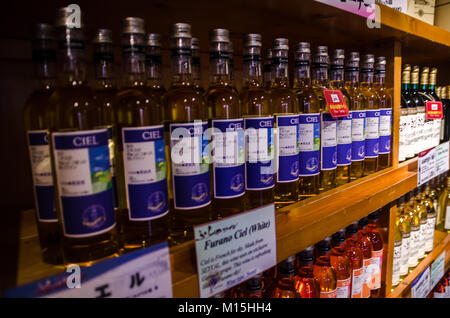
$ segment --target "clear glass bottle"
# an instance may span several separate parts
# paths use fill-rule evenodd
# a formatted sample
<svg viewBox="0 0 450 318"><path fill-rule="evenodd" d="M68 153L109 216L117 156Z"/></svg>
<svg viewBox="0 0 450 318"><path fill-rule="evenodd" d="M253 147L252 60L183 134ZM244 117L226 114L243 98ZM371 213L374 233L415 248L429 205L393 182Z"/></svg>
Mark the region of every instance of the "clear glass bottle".
<svg viewBox="0 0 450 318"><path fill-rule="evenodd" d="M299 200L317 195L319 193L320 161L320 115L321 103L311 85L310 72L311 53L310 48L310 44L306 42L299 42L296 46L295 58L294 89L297 93L299 104L299 133L300 137L299 154Z"/></svg>
<svg viewBox="0 0 450 318"><path fill-rule="evenodd" d="M272 48L268 48L270 49L267 49L264 61L263 68L263 80L264 86L266 89L270 89L272 77Z"/></svg>
<svg viewBox="0 0 450 318"><path fill-rule="evenodd" d="M107 129L96 129L97 125L95 112L97 108L93 92L86 83L86 68L84 52L84 38L83 29L71 26L67 8L61 8L58 12L56 25L58 33L59 48L58 53L58 84L49 101L49 112L51 135L52 163L55 172L54 178L58 212L63 234L62 242L64 261L68 263L77 263L83 265L89 265L96 261L116 255L118 246L116 240L116 221L114 211L114 203L110 167L110 161Z"/></svg>
<svg viewBox="0 0 450 318"><path fill-rule="evenodd" d="M384 245L382 236L378 228L379 213L381 213L381 209L372 213L368 215L367 235L372 244L373 248L372 255L372 265L373 273L372 271L371 294L371 298L378 298L382 297L382 277L384 277L383 273Z"/></svg>
<svg viewBox="0 0 450 318"><path fill-rule="evenodd" d="M43 262L53 264L62 264L62 256L60 242L61 233L56 211L53 176L49 143L49 124L47 116L48 101L55 88L56 82L56 41L54 28L47 24L38 24L33 27L32 54L35 71L35 89L26 102L24 108L24 118L29 151L33 184L37 225Z"/></svg>
<svg viewBox="0 0 450 318"><path fill-rule="evenodd" d="M117 150L119 197L119 241L124 252L130 251L165 241L168 237L169 208L167 182L167 163L164 142L164 130L160 98L156 95L151 93L146 86L147 79L145 65L145 31L143 19L132 17L123 19L122 36L123 61L122 84L116 98L117 116L117 127L120 143Z"/></svg>
<svg viewBox="0 0 450 318"><path fill-rule="evenodd" d="M358 228L357 223L353 223L346 228L345 236L346 236L344 245L346 254L350 261L352 271L351 294L351 298L362 298L362 290L364 279L364 260L362 252L358 242L357 236Z"/></svg>
<svg viewBox="0 0 450 318"><path fill-rule="evenodd" d="M400 266L400 277L404 278L408 273L410 254L414 251L412 251L411 234L411 227L410 216L407 212L407 207L406 203L408 196L406 195L399 198L398 213L400 220L400 229L402 233L402 252Z"/></svg>
<svg viewBox="0 0 450 318"><path fill-rule="evenodd" d="M351 298L351 280L352 274L351 263L346 253L345 242L345 228L340 230L332 235L330 258L331 265L335 269L337 277L337 298Z"/></svg>
<svg viewBox="0 0 450 318"><path fill-rule="evenodd" d="M336 183L338 186L350 182L350 170L352 145L351 120L351 116L337 118L337 158L336 179ZM345 83L344 80L344 67L345 53L343 49L335 49L333 53L330 66L330 89L339 90L343 93L343 95L348 108L350 105L350 96L344 88Z"/></svg>
<svg viewBox="0 0 450 318"><path fill-rule="evenodd" d="M97 107L96 112L96 116L97 128L106 128L108 131L108 141L110 156L110 168L113 192L114 200L114 205L115 211L118 207L116 165L115 151L117 146L117 134L115 124L115 117L116 113L115 106L115 99L117 92L117 87L114 72L114 57L112 36L112 32L107 29L98 29L93 40L94 44L94 56L95 78L93 82L94 98Z"/></svg>
<svg viewBox="0 0 450 318"><path fill-rule="evenodd" d="M397 286L400 282L400 270L403 259L402 260L403 254L402 256L403 250L403 241L401 227L401 216L399 212L400 211L399 204L400 199L397 202L396 218L395 221L394 245L393 255L392 276L391 283L392 287ZM407 270L407 264L406 266L406 272Z"/></svg>
<svg viewBox="0 0 450 318"><path fill-rule="evenodd" d="M433 120L427 121L432 132L430 135L431 146L436 146L439 145L441 138L441 131L443 136L445 127L443 125L444 119L435 119ZM436 89L437 69L434 67L430 69L428 84L428 87L426 91L429 97L431 97L431 101L441 101L443 105L443 113L445 114L447 113L446 108L446 103L438 97L435 90ZM430 145L427 146L427 150L430 146Z"/></svg>
<svg viewBox="0 0 450 318"><path fill-rule="evenodd" d="M210 35L210 86L206 94L210 124L212 128L214 152L213 159L213 197L212 210L215 218L231 216L244 210L245 177L244 129L238 92L231 83L229 68L229 31L225 29L213 29Z"/></svg>
<svg viewBox="0 0 450 318"><path fill-rule="evenodd" d="M211 217L210 157L207 148L210 138L206 132L208 127L206 107L202 95L194 84L191 65L192 58L191 37L191 25L183 23L178 23L172 26L171 37L172 82L164 97L164 106L167 112L165 127L167 152L170 156L170 162L168 171L169 189L169 199L172 215L170 222L170 244L178 244L193 238L193 226L208 222Z"/></svg>
<svg viewBox="0 0 450 318"><path fill-rule="evenodd" d="M416 153L416 146L417 140L416 136L417 128L417 106L415 102L411 93L411 87L410 83L411 77L411 65L406 64L403 71L404 81L404 92L403 96L405 97L407 103L408 109L408 131L406 153L406 159L414 157Z"/></svg>
<svg viewBox="0 0 450 318"><path fill-rule="evenodd" d="M242 291L240 293L239 298L263 298L263 279L262 274L259 274L245 281Z"/></svg>
<svg viewBox="0 0 450 318"><path fill-rule="evenodd" d="M422 195L422 202L426 209L426 217L427 221L424 240L425 242L425 253L429 253L433 250L434 242L434 231L436 224L436 212L433 200L435 195L431 187L432 181L430 181L425 184L425 189Z"/></svg>
<svg viewBox="0 0 450 318"><path fill-rule="evenodd" d="M274 126L273 109L270 98L270 94L264 89L263 84L261 68L261 35L257 34L247 34L244 41L244 63L243 86L240 95L241 102L243 109L244 125L246 132L246 174L245 178L246 186L245 205L247 210L259 207L274 202L274 188L275 184L274 175Z"/></svg>
<svg viewBox="0 0 450 318"><path fill-rule="evenodd" d="M364 277L362 287L362 298L371 298L371 287L373 276L372 274L373 270L372 260L373 254L373 245L368 236L367 226L368 222L367 218L362 218L358 223L358 227L359 229L356 236L357 236L358 244L360 248L363 255L363 261Z"/></svg>
<svg viewBox="0 0 450 318"><path fill-rule="evenodd" d="M162 73L162 66L161 45L160 34L154 33L149 33L146 37L145 62L146 71L147 77L146 86L150 94L155 96L160 102L162 105L162 99L166 91L163 84ZM164 110L162 113L163 118L165 118Z"/></svg>
<svg viewBox="0 0 450 318"><path fill-rule="evenodd" d="M330 259L330 253L331 247L330 242L332 238L328 237L316 244L315 249L315 255L316 253L315 262L313 268L313 273L319 284L320 288L320 298L337 298L337 277L336 270L332 267Z"/></svg>
<svg viewBox="0 0 450 318"><path fill-rule="evenodd" d="M297 256L298 264L298 271L295 280L295 285L296 289L302 298L320 298L320 287L318 281L314 276L313 271L314 258L313 251L313 245L300 252Z"/></svg>
<svg viewBox="0 0 450 318"><path fill-rule="evenodd" d="M426 120L425 107L425 103L424 96L419 93L419 66L413 66L411 74L411 84L409 90L411 96L416 106L416 113L415 120L416 122L414 126L416 130L412 134L412 145L414 149L414 154L416 155L420 152L425 149L429 135L432 131L428 132L428 127L425 127Z"/></svg>
<svg viewBox="0 0 450 318"><path fill-rule="evenodd" d="M279 208L297 202L298 198L299 158L299 127L298 100L296 95L290 87L288 73L288 58L289 46L288 39L282 38L278 38L273 41L272 50L272 69L271 82L269 91L271 100L274 118L275 128L274 132L275 136L275 179L276 183L275 188L275 206Z"/></svg>
<svg viewBox="0 0 450 318"><path fill-rule="evenodd" d="M271 298L301 298L301 297L296 288L295 281L296 274L295 261L295 256L292 256L282 262L278 266L278 271L277 280L272 291Z"/></svg>
<svg viewBox="0 0 450 318"><path fill-rule="evenodd" d="M202 96L205 92L204 89L202 85L201 74L201 68L200 47L200 42L198 38L196 37L192 37L191 43L192 57L191 68L192 66L192 79L194 87L198 90L198 91Z"/></svg>
<svg viewBox="0 0 450 318"><path fill-rule="evenodd" d="M440 204L440 213L439 222L436 227L436 229L440 231L449 233L450 231L450 199L449 201L450 193L450 177L446 177L446 182L447 186L446 187L440 196L439 202Z"/></svg>
<svg viewBox="0 0 450 318"><path fill-rule="evenodd" d="M391 165L391 155L392 133L392 97L387 88L385 83L386 71L386 58L382 56L376 58L375 62L375 67L374 88L379 98L380 106L380 117L379 140L379 153L378 168L379 170L387 168Z"/></svg>
<svg viewBox="0 0 450 318"><path fill-rule="evenodd" d="M409 214L409 219L411 231L410 246L409 260L408 262L409 268L414 268L418 263L418 258L420 243L420 234L421 236L420 227L420 218L419 211L417 210L414 198L415 198L415 189L412 193L408 193L407 196L408 201L405 207L405 214Z"/></svg>
<svg viewBox="0 0 450 318"><path fill-rule="evenodd" d="M363 66L361 69L361 90L366 100L366 129L365 148L364 171L364 175L368 175L377 171L378 169L379 136L380 106L379 98L373 86L374 74L374 55L370 54L365 54L363 61Z"/></svg>
<svg viewBox="0 0 450 318"><path fill-rule="evenodd" d="M345 64L345 90L350 98L350 103L349 107L352 120L352 148L351 155L350 180L355 180L363 176L364 168L365 148L366 122L365 99L363 94L361 93L359 79L359 71L360 57L358 52L351 52L347 57Z"/></svg>
<svg viewBox="0 0 450 318"><path fill-rule="evenodd" d="M320 46L315 48L312 67L312 86L315 93L320 102L321 122L321 155L320 159L321 167L319 192L323 192L331 189L336 186L337 142L337 120L332 117L327 106L323 91L325 89L329 89L328 74L328 67L329 63L328 48L325 46Z"/></svg>

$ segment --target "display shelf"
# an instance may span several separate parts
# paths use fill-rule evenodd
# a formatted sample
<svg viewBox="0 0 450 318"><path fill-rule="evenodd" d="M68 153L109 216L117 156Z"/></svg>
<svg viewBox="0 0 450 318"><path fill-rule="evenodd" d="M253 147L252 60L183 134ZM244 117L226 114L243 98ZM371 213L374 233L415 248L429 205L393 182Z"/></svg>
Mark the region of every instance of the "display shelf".
<svg viewBox="0 0 450 318"><path fill-rule="evenodd" d="M355 221L380 208L416 187L417 179L417 174L408 170L408 165L396 168L389 168L319 195L283 208L276 211L277 255L277 261L279 262L324 238ZM42 263L40 255L39 246L33 211L24 211L22 218L22 231L19 258L19 268L17 276L17 286L64 271L62 266L54 266ZM199 293L198 288L194 242L190 241L181 245L170 248L173 288L174 297L198 297Z"/></svg>
<svg viewBox="0 0 450 318"><path fill-rule="evenodd" d="M411 271L408 274L389 294L388 292L386 298L406 298L410 297L411 293L411 284L426 268L432 264L434 260L438 257L445 251L445 269L447 270L450 266L450 234L444 233L446 232L435 231L434 242L434 246L433 251L428 254L424 259L420 261L418 265Z"/></svg>

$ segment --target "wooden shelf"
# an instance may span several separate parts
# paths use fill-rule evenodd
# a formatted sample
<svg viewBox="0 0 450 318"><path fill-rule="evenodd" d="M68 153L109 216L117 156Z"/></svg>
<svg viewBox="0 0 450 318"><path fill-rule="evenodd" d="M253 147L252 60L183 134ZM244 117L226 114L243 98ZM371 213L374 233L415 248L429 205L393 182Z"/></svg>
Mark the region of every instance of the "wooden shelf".
<svg viewBox="0 0 450 318"><path fill-rule="evenodd" d="M438 257L445 251L445 265L446 263L445 269L448 269L450 265L450 234L438 231L435 231L434 247L432 252L431 252L411 271L409 273L391 292L387 294L387 298L406 298L410 297L411 293L411 284L426 268L432 264L434 260Z"/></svg>
<svg viewBox="0 0 450 318"><path fill-rule="evenodd" d="M417 174L408 170L408 165L396 168L389 168L327 192L281 209L276 212L277 254L277 261L279 262L324 238L355 221L380 208L416 187L417 181ZM22 218L22 228L19 258L19 267L17 279L17 285L22 285L63 271L64 267L45 264L41 261L33 210L24 211ZM195 297L199 296L194 242L190 241L179 246L170 248L173 288L174 297Z"/></svg>

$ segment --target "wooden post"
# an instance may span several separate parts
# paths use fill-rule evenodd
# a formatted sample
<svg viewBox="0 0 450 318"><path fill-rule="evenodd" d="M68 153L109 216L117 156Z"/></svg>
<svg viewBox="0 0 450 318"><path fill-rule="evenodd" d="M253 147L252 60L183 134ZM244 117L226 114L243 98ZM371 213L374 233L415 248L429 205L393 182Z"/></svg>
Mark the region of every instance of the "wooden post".
<svg viewBox="0 0 450 318"><path fill-rule="evenodd" d="M398 167L399 163L399 133L401 94L401 67L402 63L401 50L401 44L398 40L394 40L394 54L393 69L393 120L393 124L392 139L393 143L392 148L392 164L394 168Z"/></svg>

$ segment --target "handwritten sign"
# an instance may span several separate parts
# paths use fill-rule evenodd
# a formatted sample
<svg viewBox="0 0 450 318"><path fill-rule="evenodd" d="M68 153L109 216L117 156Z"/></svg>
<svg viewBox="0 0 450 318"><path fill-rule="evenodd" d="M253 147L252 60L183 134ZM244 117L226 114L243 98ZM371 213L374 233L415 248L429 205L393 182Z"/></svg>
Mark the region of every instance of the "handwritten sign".
<svg viewBox="0 0 450 318"><path fill-rule="evenodd" d="M439 257L435 259L435 260L431 265L431 271L430 275L431 277L430 279L431 283L430 287L432 290L435 286L444 275L445 273L445 250Z"/></svg>
<svg viewBox="0 0 450 318"><path fill-rule="evenodd" d="M67 272L34 282L5 292L6 297L32 298L36 297L55 298L104 298L108 297L117 298L172 298L172 285L168 244L163 243L158 245L126 254L119 257L103 261L88 267L69 266Z"/></svg>
<svg viewBox="0 0 450 318"><path fill-rule="evenodd" d="M442 174L443 173L449 170L449 142L445 142L436 147L436 175Z"/></svg>
<svg viewBox="0 0 450 318"><path fill-rule="evenodd" d="M419 153L418 160L418 186L422 185L436 176L436 148L432 148L425 151Z"/></svg>
<svg viewBox="0 0 450 318"><path fill-rule="evenodd" d="M316 1L335 7L348 12L362 16L366 18L370 17L375 11L375 0L338 0L340 1L334 0L316 0Z"/></svg>
<svg viewBox="0 0 450 318"><path fill-rule="evenodd" d="M442 102L440 101L427 101L426 104L426 116L428 120L438 119L442 119L443 117L443 109Z"/></svg>
<svg viewBox="0 0 450 318"><path fill-rule="evenodd" d="M428 294L429 294L431 289L430 280L430 267L428 266L413 282L411 286L411 298L426 298Z"/></svg>
<svg viewBox="0 0 450 318"><path fill-rule="evenodd" d="M273 204L271 204L245 213L195 227L194 229L200 297L210 297L234 286L276 265L275 209Z"/></svg>
<svg viewBox="0 0 450 318"><path fill-rule="evenodd" d="M342 93L340 90L334 90L324 89L323 93L330 113L333 118L345 117L349 116L349 110L347 106L346 102Z"/></svg>

